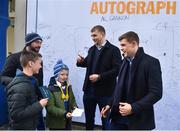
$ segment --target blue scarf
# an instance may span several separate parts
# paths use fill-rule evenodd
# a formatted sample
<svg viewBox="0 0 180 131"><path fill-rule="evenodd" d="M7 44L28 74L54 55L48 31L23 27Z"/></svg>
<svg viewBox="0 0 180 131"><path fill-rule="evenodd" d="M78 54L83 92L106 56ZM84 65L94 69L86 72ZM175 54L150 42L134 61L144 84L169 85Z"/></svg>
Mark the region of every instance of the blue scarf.
<svg viewBox="0 0 180 131"><path fill-rule="evenodd" d="M126 59L124 59L119 73L118 75L118 79L115 89L113 97L112 108L112 112L119 112L119 102L122 102L123 96L126 98L128 97L128 94L129 86L128 87L126 86L131 84L132 83L127 83L132 81L128 80L127 79L127 73L129 73L129 61ZM124 100L123 102L125 102ZM126 94L123 94L124 93Z"/></svg>

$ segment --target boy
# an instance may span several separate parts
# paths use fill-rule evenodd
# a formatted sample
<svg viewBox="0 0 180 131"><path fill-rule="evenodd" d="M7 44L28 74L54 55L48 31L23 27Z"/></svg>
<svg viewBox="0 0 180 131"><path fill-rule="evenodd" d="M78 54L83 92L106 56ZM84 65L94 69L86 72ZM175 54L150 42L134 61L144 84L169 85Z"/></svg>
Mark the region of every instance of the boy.
<svg viewBox="0 0 180 131"><path fill-rule="evenodd" d="M21 129L26 130L32 130L36 129L38 122L39 118L38 117L44 106L47 104L48 100L46 99L42 99L38 101L36 93L36 90L38 86L37 81L35 77L33 77L33 74L37 74L42 66L41 65L42 60L41 59L42 56L38 53L30 51L26 51L24 50L21 55L20 58L20 62L23 69L23 71L22 72L17 74L16 76L12 81L7 87L7 97L9 113L10 125L10 129L17 130Z"/></svg>
<svg viewBox="0 0 180 131"><path fill-rule="evenodd" d="M51 78L49 86L49 88L51 92L51 96L52 96L47 105L47 120L46 118L47 128L48 126L50 130L71 130L71 118L72 118L71 114L72 110L76 108L77 106L73 92L72 87L69 83L68 81L69 69L62 61L63 60L58 60L54 68L54 76L52 77Z"/></svg>

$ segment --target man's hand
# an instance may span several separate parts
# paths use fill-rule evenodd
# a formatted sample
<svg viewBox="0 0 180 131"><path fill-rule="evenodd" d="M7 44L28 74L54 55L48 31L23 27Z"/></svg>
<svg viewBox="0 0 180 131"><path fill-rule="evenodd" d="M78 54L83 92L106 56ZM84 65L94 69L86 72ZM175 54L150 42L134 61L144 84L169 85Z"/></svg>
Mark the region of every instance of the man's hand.
<svg viewBox="0 0 180 131"><path fill-rule="evenodd" d="M132 114L132 108L130 104L121 102L118 104L120 104L119 107L119 113L123 116L128 116L128 115Z"/></svg>
<svg viewBox="0 0 180 131"><path fill-rule="evenodd" d="M82 63L84 61L84 57L82 57L82 56L78 54L77 59L77 63Z"/></svg>
<svg viewBox="0 0 180 131"><path fill-rule="evenodd" d="M93 74L89 76L89 80L93 83L99 80L100 76L97 74Z"/></svg>
<svg viewBox="0 0 180 131"><path fill-rule="evenodd" d="M107 114L107 113L110 109L110 107L111 106L107 105L106 106L102 108L101 113L101 117L106 118Z"/></svg>

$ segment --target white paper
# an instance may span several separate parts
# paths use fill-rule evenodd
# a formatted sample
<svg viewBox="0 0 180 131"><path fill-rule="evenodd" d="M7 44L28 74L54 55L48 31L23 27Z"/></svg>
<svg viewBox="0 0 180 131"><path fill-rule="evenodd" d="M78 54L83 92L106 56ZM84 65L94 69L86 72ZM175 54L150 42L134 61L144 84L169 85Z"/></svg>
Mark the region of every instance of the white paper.
<svg viewBox="0 0 180 131"><path fill-rule="evenodd" d="M81 117L83 112L84 112L84 109L74 108L76 109L72 112L71 116L72 114L72 117Z"/></svg>

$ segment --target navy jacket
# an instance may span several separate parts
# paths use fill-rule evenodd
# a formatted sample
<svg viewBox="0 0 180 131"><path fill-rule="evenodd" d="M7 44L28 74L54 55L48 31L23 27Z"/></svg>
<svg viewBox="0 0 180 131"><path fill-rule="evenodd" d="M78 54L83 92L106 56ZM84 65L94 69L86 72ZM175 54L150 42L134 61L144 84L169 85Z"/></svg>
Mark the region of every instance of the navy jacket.
<svg viewBox="0 0 180 131"><path fill-rule="evenodd" d="M101 53L97 62L96 68L95 70L95 74L100 74L100 80L96 81L93 86L94 88L95 95L102 96L111 96L114 90L116 82L116 79L121 62L121 58L120 51L117 47L111 44L107 41L104 47L102 48L104 48ZM77 66L84 67L86 67L87 70L86 71L85 79L83 87L83 91L86 92L87 88L90 86L90 82L89 77L91 75L90 73L92 66L93 60L93 56L96 48L97 48L95 45L91 47L88 52L88 55L83 62L84 63L78 64L77 62Z"/></svg>
<svg viewBox="0 0 180 131"><path fill-rule="evenodd" d="M129 125L129 129L138 130L142 129L143 130L151 130L155 128L155 124L154 113L153 105L159 100L161 99L162 95L162 82L161 69L160 65L159 60L155 58L144 53L143 48L140 47L138 50L134 59L132 62L131 69L131 80L132 80L130 88L127 97L127 103L131 104L133 114L129 116L128 115ZM113 102L119 100L119 102L122 102L122 91L123 93L122 84L123 80L119 80L123 77L121 77L126 61L125 59L124 59L121 67L119 72L118 81L119 81L116 86L116 89L115 89ZM113 112L113 109L111 113L112 119L116 116L118 112Z"/></svg>

